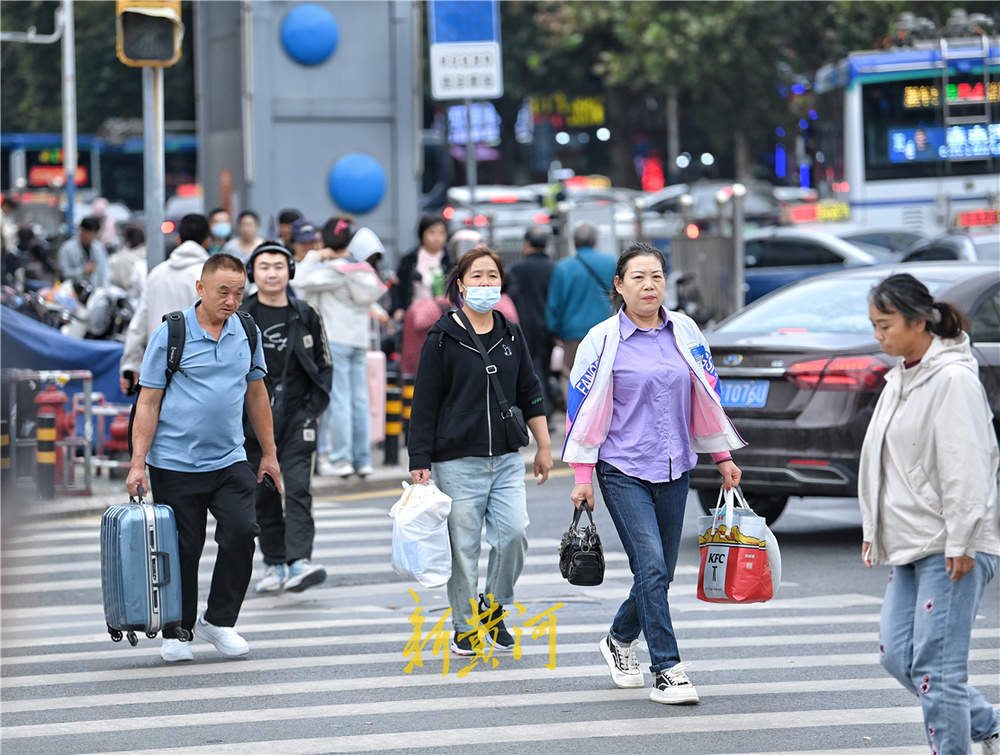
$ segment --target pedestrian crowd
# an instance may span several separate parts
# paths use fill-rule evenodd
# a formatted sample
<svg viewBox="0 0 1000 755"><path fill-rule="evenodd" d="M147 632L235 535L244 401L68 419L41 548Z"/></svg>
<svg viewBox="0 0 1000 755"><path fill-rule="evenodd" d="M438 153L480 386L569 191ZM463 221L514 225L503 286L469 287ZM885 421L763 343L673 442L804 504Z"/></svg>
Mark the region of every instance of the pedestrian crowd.
<svg viewBox="0 0 1000 755"><path fill-rule="evenodd" d="M325 567L311 562L315 532L310 491L312 473L365 477L373 473L369 412L369 352L383 350L393 355L414 386L407 439L410 474L415 485L433 481L452 500L448 526L452 563L447 589L452 619L451 653L475 655L475 620L483 621L495 650L512 650L516 643L503 622L504 606L513 604L528 547L529 514L521 449L534 438L533 474L544 484L553 465L550 431L555 410L566 408L565 460L573 470L572 504L594 509L596 482L626 553L634 581L597 647L617 688L645 686L636 648L644 637L653 679L649 699L664 704L698 703L699 696L681 657L669 605L692 469L699 453L712 456L723 488L738 487L742 474L732 455L746 444L724 410L708 343L696 322L663 306L668 269L661 251L635 242L616 257L596 250L597 230L584 222L571 229L575 254L553 263L547 227L526 228L521 259L508 267L472 228L450 234L443 216L424 215L394 271L382 272L385 249L375 233L342 214L317 225L290 208L275 215L277 238L264 240L257 212L244 209L233 227L228 210L181 218L177 248L147 274L142 230L126 227L121 249L108 256L99 219L88 216L58 252L59 275L122 287L138 300L121 363L122 390L138 392L128 490L151 486L155 499L174 508L179 531L183 624L230 657L250 650L234 628L251 579L254 539L259 539L265 570L256 592L302 591L325 581ZM859 486L865 565L890 567L881 619L880 656L885 669L920 698L928 744L934 753L966 753L969 741L983 741L987 752L1000 752L1000 715L966 679L970 639L980 601L1000 562L996 484L1000 454L963 315L909 275L891 275L869 293L870 317L881 349L899 360L887 375L862 447ZM218 552L205 612L198 616L197 572L209 510L217 521ZM17 232L15 248L30 275L47 274L28 233ZM182 357L176 375L168 369L168 314L183 323ZM161 654L166 661L190 660L190 643L165 636ZM490 552L482 591L478 566L483 528Z"/></svg>

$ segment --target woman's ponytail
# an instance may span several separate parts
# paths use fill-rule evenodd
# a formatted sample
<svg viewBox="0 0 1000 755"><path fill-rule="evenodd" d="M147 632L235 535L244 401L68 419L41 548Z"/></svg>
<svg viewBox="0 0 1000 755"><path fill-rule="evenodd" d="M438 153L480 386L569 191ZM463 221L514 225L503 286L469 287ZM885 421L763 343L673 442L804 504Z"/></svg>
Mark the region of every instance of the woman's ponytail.
<svg viewBox="0 0 1000 755"><path fill-rule="evenodd" d="M928 323L929 332L944 338L958 338L962 332L970 329L967 319L961 311L951 304L943 301L935 301L932 306L933 316Z"/></svg>

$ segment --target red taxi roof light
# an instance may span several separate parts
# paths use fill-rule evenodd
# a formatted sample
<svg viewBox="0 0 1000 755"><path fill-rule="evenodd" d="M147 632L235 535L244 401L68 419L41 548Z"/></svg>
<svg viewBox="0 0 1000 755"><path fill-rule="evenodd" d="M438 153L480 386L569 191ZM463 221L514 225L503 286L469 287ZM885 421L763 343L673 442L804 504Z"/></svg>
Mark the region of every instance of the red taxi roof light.
<svg viewBox="0 0 1000 755"><path fill-rule="evenodd" d="M489 200L490 203L499 204L513 204L519 202L518 197L514 196L506 195L496 196Z"/></svg>
<svg viewBox="0 0 1000 755"><path fill-rule="evenodd" d="M533 214L532 219L535 224L542 225L550 223L550 217L547 213L541 212L537 212Z"/></svg>
<svg viewBox="0 0 1000 755"><path fill-rule="evenodd" d="M865 355L840 357L825 358L792 364L785 372L785 378L802 390L822 390L863 392L879 390L889 366L875 357Z"/></svg>

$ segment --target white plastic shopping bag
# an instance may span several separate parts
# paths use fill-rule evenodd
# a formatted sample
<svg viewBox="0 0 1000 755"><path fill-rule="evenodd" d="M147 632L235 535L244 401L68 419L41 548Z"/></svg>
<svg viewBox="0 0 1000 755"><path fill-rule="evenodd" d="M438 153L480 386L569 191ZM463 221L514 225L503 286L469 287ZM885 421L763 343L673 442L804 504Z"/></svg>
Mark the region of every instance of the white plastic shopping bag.
<svg viewBox="0 0 1000 755"><path fill-rule="evenodd" d="M403 481L404 492L388 513L393 520L392 557L392 568L400 575L413 578L426 588L440 587L447 583L451 575L451 551L447 521L451 506L451 499L437 488L433 482L412 485Z"/></svg>

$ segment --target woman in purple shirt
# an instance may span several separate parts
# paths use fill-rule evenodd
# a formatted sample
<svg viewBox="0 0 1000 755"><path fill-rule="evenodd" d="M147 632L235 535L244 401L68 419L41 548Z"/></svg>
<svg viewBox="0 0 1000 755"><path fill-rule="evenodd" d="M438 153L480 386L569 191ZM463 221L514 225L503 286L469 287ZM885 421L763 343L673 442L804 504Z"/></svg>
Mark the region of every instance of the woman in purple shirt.
<svg viewBox="0 0 1000 755"><path fill-rule="evenodd" d="M619 258L614 284L619 311L613 319L594 327L602 330L603 348L589 372L595 374L595 385L602 379L601 358L613 355L610 379L610 416L596 462L597 479L634 574L634 583L600 646L615 685L624 688L644 686L635 650L640 632L645 636L655 680L649 699L665 704L698 703L698 694L684 671L671 621L667 595L676 564L691 470L698 459L692 447L692 427L698 435L709 388L717 381L700 331L687 316L663 310L666 262L660 252L647 244L634 244ZM574 505L594 506L593 465L568 459L575 470ZM739 484L741 473L726 450L712 453L726 488ZM731 448L743 445L720 408L715 416L723 418L724 427L715 427L711 447ZM581 350L576 361L590 358ZM576 375L584 365L574 365Z"/></svg>

